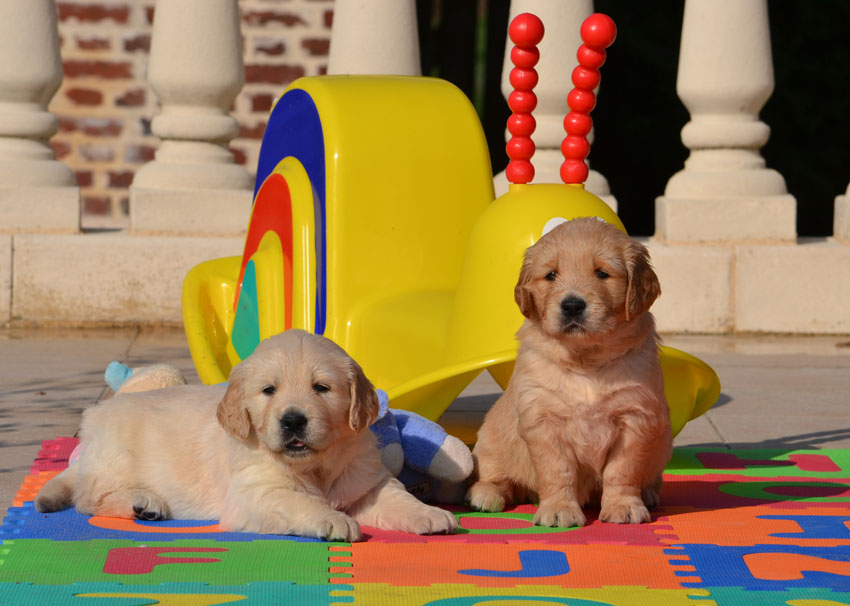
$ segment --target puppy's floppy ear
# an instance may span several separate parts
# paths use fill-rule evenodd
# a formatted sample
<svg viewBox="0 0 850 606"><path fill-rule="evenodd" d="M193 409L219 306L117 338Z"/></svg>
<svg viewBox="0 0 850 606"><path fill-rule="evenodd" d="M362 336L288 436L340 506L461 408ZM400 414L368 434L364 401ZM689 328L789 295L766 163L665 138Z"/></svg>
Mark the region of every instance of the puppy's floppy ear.
<svg viewBox="0 0 850 606"><path fill-rule="evenodd" d="M349 375L351 400L349 412L349 425L354 431L358 431L369 426L376 421L379 413L379 401L374 387L357 362L352 359L350 363Z"/></svg>
<svg viewBox="0 0 850 606"><path fill-rule="evenodd" d="M228 386L224 396L218 406L216 415L219 423L228 433L244 441L249 437L251 430L251 423L249 414L245 406L244 379L241 364L235 367L228 380Z"/></svg>
<svg viewBox="0 0 850 606"><path fill-rule="evenodd" d="M527 318L533 320L540 319L533 295L530 288L530 284L532 280L532 264L526 255L514 293L515 300L522 314Z"/></svg>
<svg viewBox="0 0 850 606"><path fill-rule="evenodd" d="M631 240L626 246L624 253L627 275L627 287L625 304L626 322L647 311L661 293L660 284L656 274L651 267L648 250L638 242Z"/></svg>

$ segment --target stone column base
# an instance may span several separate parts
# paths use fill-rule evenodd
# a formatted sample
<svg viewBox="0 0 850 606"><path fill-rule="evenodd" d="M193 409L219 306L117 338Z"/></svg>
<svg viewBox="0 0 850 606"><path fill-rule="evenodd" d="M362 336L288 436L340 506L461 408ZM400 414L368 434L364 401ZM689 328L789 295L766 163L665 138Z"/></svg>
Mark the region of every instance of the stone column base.
<svg viewBox="0 0 850 606"><path fill-rule="evenodd" d="M130 230L134 235L145 234L222 236L231 236L245 233L250 217L253 192L249 190L164 190L130 187Z"/></svg>
<svg viewBox="0 0 850 606"><path fill-rule="evenodd" d="M711 242L756 241L793 242L796 237L796 200L792 195L753 197L739 197L723 199L707 198L694 198L680 199L663 196L656 199L656 239L665 242Z"/></svg>
<svg viewBox="0 0 850 606"><path fill-rule="evenodd" d="M18 188L0 187L0 233L80 233L80 195L78 186L63 186L61 187L34 187Z"/></svg>
<svg viewBox="0 0 850 606"><path fill-rule="evenodd" d="M846 195L842 195L835 198L834 221L833 236L837 239L844 241L850 240L850 196Z"/></svg>

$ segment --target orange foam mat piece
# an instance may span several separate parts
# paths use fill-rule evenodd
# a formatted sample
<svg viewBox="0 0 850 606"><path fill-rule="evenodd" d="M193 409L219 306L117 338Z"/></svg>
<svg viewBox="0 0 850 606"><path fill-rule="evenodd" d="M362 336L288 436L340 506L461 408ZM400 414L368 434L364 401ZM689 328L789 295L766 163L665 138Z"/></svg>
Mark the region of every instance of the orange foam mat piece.
<svg viewBox="0 0 850 606"><path fill-rule="evenodd" d="M663 547L605 545L601 544L563 546L534 544L406 544L402 550L398 545L378 543L356 543L344 549L350 553L349 566L337 568L333 565L349 558L331 558L331 571L352 574L350 578L340 579L346 583L386 583L389 579L394 586L425 586L433 584L455 584L485 587L511 587L529 585L540 585L577 588L598 588L611 585L644 586L653 589L686 589L684 583L699 582L698 577L689 576L688 567L674 569Z"/></svg>
<svg viewBox="0 0 850 606"><path fill-rule="evenodd" d="M59 474L61 470L48 470L46 471L40 471L36 474L31 474L26 476L16 496L13 500L13 507L22 507L25 502L34 501L37 494L47 481Z"/></svg>
<svg viewBox="0 0 850 606"><path fill-rule="evenodd" d="M850 546L850 508L842 506L813 508L804 506L780 509L767 505L728 509L704 510L686 509L680 512L668 507L665 512L670 515L659 518L659 522L666 522L669 534L664 535L660 529L656 533L661 541L668 544L710 544L722 546L787 545L805 547Z"/></svg>

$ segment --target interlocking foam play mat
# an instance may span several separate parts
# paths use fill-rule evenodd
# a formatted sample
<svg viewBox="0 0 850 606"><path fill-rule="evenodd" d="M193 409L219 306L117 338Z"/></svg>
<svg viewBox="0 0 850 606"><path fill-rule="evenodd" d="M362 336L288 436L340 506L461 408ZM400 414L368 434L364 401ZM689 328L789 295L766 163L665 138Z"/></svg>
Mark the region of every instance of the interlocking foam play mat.
<svg viewBox="0 0 850 606"><path fill-rule="evenodd" d="M600 524L590 510L588 527L573 529L540 528L532 525L534 506L522 506L501 514L484 514L458 509L460 528L456 535L424 537L364 528L366 541L354 544L328 543L295 537L224 532L211 522L147 522L83 516L71 510L45 516L36 512L31 502L42 484L64 467L77 440L62 437L45 443L0 530L0 605L199 606L226 604L334 604L464 606L658 606L761 605L820 606L850 605L850 451L834 450L809 451L677 449L665 475L662 503L649 525Z"/></svg>

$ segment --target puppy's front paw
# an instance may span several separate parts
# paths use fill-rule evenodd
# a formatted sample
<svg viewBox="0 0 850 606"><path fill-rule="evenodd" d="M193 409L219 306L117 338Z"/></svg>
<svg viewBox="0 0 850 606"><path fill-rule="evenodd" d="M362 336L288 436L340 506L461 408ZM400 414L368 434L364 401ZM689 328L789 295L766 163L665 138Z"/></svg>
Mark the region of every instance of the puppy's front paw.
<svg viewBox="0 0 850 606"><path fill-rule="evenodd" d="M412 530L417 534L450 534L459 527L457 519L451 512L432 506L425 506L416 523L416 529Z"/></svg>
<svg viewBox="0 0 850 606"><path fill-rule="evenodd" d="M642 500L647 508L651 510L658 506L660 502L660 499L657 490L653 486L644 487L641 493Z"/></svg>
<svg viewBox="0 0 850 606"><path fill-rule="evenodd" d="M316 536L327 541L354 542L361 540L361 532L359 524L351 517L343 512L333 511L325 516L325 517L318 525L316 529Z"/></svg>
<svg viewBox="0 0 850 606"><path fill-rule="evenodd" d="M505 504L505 499L501 491L496 485L489 482L482 481L478 481L470 487L467 493L466 498L471 507L482 511L493 512L498 512L503 511Z"/></svg>
<svg viewBox="0 0 850 606"><path fill-rule="evenodd" d="M152 493L138 490L133 492L132 497L134 515L138 519L148 521L153 521L167 519L169 516L169 511L164 501L159 497Z"/></svg>
<svg viewBox="0 0 850 606"><path fill-rule="evenodd" d="M566 528L576 526L583 526L586 522L586 517L577 503L568 501L556 501L552 502L541 502L533 520L535 525L551 527L562 527Z"/></svg>
<svg viewBox="0 0 850 606"><path fill-rule="evenodd" d="M651 521L649 511L641 499L636 497L623 497L612 502L607 502L603 504L600 512L599 519L604 522L617 523L622 524L626 523L637 524Z"/></svg>

